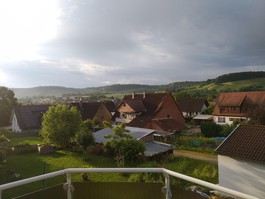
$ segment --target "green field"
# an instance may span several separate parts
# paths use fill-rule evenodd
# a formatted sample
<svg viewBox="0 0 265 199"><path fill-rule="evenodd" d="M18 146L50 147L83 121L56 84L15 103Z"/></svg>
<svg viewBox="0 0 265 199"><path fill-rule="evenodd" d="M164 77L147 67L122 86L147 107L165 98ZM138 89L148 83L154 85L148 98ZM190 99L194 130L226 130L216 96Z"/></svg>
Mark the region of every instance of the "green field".
<svg viewBox="0 0 265 199"><path fill-rule="evenodd" d="M265 78L259 78L257 79L244 80L240 81L228 82L220 84L210 83L210 84L195 86L190 88L190 89L203 90L215 90L220 92L225 91L238 91L246 89L257 90L265 90Z"/></svg>

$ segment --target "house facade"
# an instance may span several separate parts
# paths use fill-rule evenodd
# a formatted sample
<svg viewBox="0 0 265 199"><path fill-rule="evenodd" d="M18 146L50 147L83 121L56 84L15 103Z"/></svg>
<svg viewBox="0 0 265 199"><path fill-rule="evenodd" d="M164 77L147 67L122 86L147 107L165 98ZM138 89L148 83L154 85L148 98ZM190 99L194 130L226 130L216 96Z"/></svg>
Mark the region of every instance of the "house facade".
<svg viewBox="0 0 265 199"><path fill-rule="evenodd" d="M218 165L219 181L219 185L261 198L265 197L265 154L265 126L259 125L239 125L226 139L216 150L216 152L218 155Z"/></svg>
<svg viewBox="0 0 265 199"><path fill-rule="evenodd" d="M185 128L185 121L183 116L180 110L173 97L170 93L148 93L138 94L132 93L134 94L125 96L120 104L117 108L115 114L115 122L118 124L122 122L128 123L127 126L143 128L152 129L169 132L174 132L179 131Z"/></svg>
<svg viewBox="0 0 265 199"><path fill-rule="evenodd" d="M265 91L259 91L255 92L239 92L221 93L219 96L214 109L213 114L213 121L218 124L232 124L235 122L241 122L250 119L251 112L257 108L265 105Z"/></svg>
<svg viewBox="0 0 265 199"><path fill-rule="evenodd" d="M23 106L17 106L13 109L11 117L12 123L12 131L15 132L20 133L24 130L31 129L37 129L41 128L42 118L43 114L48 110L49 106L50 105L25 105Z"/></svg>
<svg viewBox="0 0 265 199"><path fill-rule="evenodd" d="M205 99L196 99L188 98L190 99L186 99L178 100L177 103L180 109L181 110L184 117L193 117L202 113L209 105L208 101Z"/></svg>

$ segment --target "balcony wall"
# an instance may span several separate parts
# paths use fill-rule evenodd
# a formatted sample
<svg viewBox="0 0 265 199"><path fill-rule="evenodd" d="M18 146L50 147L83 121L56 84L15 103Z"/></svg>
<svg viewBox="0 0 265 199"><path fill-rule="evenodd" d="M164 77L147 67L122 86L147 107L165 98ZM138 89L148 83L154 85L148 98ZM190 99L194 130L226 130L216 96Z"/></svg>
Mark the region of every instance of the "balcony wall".
<svg viewBox="0 0 265 199"><path fill-rule="evenodd" d="M165 194L162 193L162 189L163 185L160 183L148 183L110 182L74 182L73 184L74 186L73 199L124 199L124 198L129 199L165 199ZM16 199L48 199L46 198L54 199L52 198L61 199L66 199L66 193L63 188L62 184L56 186L45 189L32 193L22 196L15 198ZM195 193L184 190L177 187L171 187L172 195L172 199L185 199L189 198L196 199L202 199L204 198Z"/></svg>

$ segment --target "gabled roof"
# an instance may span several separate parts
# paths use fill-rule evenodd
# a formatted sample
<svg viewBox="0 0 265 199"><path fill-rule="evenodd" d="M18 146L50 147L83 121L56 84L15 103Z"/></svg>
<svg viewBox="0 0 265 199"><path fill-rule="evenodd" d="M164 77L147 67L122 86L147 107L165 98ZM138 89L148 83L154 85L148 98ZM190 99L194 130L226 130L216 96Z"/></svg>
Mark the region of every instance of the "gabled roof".
<svg viewBox="0 0 265 199"><path fill-rule="evenodd" d="M239 125L225 140L216 150L217 154L231 157L236 158L248 160L261 162L265 163L265 126L263 125Z"/></svg>
<svg viewBox="0 0 265 199"><path fill-rule="evenodd" d="M134 100L134 108L137 110L141 110L142 113L133 119L128 125L129 126L133 126L143 128L153 128L154 126L158 127L159 125L159 128L154 128L157 129L166 131L169 130L173 130L171 131L179 130L184 128L184 120L183 116L176 103L174 99L170 93L145 93L143 94L138 94L128 95L123 98L123 102L130 103L131 105ZM171 100L172 104L171 110L176 110L179 117L178 119L174 118L171 122L166 121L165 119L172 119L170 118L166 118L166 116L164 116L163 121L154 122L152 121L155 117L160 111L160 110L164 108L169 109L169 107L164 107L167 100ZM166 126L169 125L171 126Z"/></svg>
<svg viewBox="0 0 265 199"><path fill-rule="evenodd" d="M77 108L80 112L82 116L82 119L85 120L90 119L92 120L95 116L101 106L105 106L106 105L102 102L80 102L78 103L71 103L71 107L72 106L78 107Z"/></svg>
<svg viewBox="0 0 265 199"><path fill-rule="evenodd" d="M16 106L14 109L14 113L16 116L19 126L22 130L26 129L35 128L40 128L41 126L41 120L44 112L45 113L47 111L50 105L26 105L22 106Z"/></svg>
<svg viewBox="0 0 265 199"><path fill-rule="evenodd" d="M138 112L142 112L146 111L145 105L144 104L142 100L135 100L131 99L127 99L123 101L125 103L129 105L133 110L133 111L137 113Z"/></svg>
<svg viewBox="0 0 265 199"><path fill-rule="evenodd" d="M123 99L123 101L127 102L130 101L134 101L139 105L143 105L145 108L147 112L147 114L154 113L160 104L163 100L165 98L170 96L172 94L168 93L145 93L147 94L142 94L126 95Z"/></svg>
<svg viewBox="0 0 265 199"><path fill-rule="evenodd" d="M205 99L181 99L183 100L178 100L177 103L179 107L182 112L201 112L204 105L208 106L209 104L207 100Z"/></svg>
<svg viewBox="0 0 265 199"><path fill-rule="evenodd" d="M219 96L214 109L213 115L232 115L245 116L245 113L249 110L254 106L258 106L265 105L265 91L257 91L253 92L237 92L221 93ZM220 108L222 107L240 107L240 114L234 113L220 113Z"/></svg>
<svg viewBox="0 0 265 199"><path fill-rule="evenodd" d="M116 110L116 106L114 102L112 101L104 101L104 103L106 107L110 112L114 112Z"/></svg>

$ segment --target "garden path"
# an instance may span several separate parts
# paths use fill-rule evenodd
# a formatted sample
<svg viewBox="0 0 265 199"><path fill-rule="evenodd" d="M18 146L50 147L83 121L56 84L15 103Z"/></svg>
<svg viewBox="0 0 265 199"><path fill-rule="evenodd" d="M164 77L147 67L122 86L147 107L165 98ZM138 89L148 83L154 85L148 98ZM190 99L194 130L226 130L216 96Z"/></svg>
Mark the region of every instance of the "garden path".
<svg viewBox="0 0 265 199"><path fill-rule="evenodd" d="M195 159L202 160L214 163L217 163L218 162L217 157L216 155L210 155L202 153L190 151L183 150L179 150L175 149L173 153L175 157L179 157L178 156L182 157L186 157Z"/></svg>

